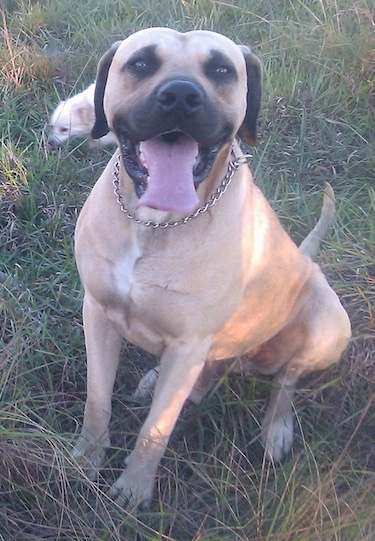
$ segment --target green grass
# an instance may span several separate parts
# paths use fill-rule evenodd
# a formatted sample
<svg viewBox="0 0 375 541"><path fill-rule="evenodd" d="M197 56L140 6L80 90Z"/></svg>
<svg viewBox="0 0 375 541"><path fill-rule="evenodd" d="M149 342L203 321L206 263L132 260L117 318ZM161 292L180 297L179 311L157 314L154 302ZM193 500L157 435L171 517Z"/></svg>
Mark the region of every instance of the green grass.
<svg viewBox="0 0 375 541"><path fill-rule="evenodd" d="M375 433L374 284L375 199L374 182L375 50L374 27L375 5L373 0L285 0L278 2L190 0L85 0L4 0L1 8L2 22L0 97L0 384L0 541L83 540L306 541L369 541L375 538ZM263 462L259 425L270 384L268 378L240 378L229 375L198 408L191 409L179 420L160 468L154 505L148 513L126 514L106 498L106 487L117 475L126 449L130 449L148 409L128 399L142 373L153 360L132 346L125 346L114 397L112 426L113 446L100 483L90 483L68 456L81 422L85 395L85 356L81 319L82 293L72 253L74 226L80 208L109 157L74 142L51 154L46 148L46 121L56 103L93 82L98 59L111 43L137 29L157 25L186 30L197 28L213 29L252 47L264 63L264 94L259 137L252 165L256 179L294 239L299 242L316 221L321 203L321 188L328 179L337 197L337 220L329 238L324 244L319 262L351 316L354 337L339 366L302 382L297 403L296 440L291 458L277 469Z"/></svg>

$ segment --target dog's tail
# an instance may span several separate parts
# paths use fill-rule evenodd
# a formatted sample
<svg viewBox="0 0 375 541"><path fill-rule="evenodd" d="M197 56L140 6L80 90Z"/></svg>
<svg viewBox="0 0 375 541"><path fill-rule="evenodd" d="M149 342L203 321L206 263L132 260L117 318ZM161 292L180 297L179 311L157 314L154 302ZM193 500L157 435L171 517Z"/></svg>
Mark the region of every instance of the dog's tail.
<svg viewBox="0 0 375 541"><path fill-rule="evenodd" d="M318 253L322 241L333 224L335 213L335 203L334 192L329 183L326 183L323 200L322 210L320 218L315 226L299 246L299 251L314 260Z"/></svg>

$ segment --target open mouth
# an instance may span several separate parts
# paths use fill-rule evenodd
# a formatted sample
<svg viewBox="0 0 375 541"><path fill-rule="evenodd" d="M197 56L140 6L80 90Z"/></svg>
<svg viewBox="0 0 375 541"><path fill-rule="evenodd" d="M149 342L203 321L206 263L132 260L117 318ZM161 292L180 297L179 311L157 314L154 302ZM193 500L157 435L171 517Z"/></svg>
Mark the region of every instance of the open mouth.
<svg viewBox="0 0 375 541"><path fill-rule="evenodd" d="M159 210L181 212L191 212L197 205L199 201L196 190L200 182L208 175L218 151L218 146L205 147L198 144L193 138L181 131L175 130L157 136L145 141L134 141L125 134L119 135L121 152L125 168L134 183L136 194L139 199L137 207L145 206Z"/></svg>

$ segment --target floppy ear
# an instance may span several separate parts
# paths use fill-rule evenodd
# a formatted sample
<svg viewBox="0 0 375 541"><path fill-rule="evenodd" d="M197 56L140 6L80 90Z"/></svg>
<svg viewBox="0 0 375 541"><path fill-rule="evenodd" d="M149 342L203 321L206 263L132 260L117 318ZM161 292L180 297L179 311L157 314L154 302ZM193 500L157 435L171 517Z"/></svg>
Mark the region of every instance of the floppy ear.
<svg viewBox="0 0 375 541"><path fill-rule="evenodd" d="M92 104L88 103L78 106L77 109L77 113L82 125L86 130L86 133L90 133L90 130L93 125L95 121L95 115L92 106Z"/></svg>
<svg viewBox="0 0 375 541"><path fill-rule="evenodd" d="M257 120L261 104L262 80L262 68L260 60L252 53L248 47L240 46L244 56L246 64L248 90L247 95L247 107L245 117L241 126L238 131L239 136L247 145L253 145L256 143L257 131Z"/></svg>
<svg viewBox="0 0 375 541"><path fill-rule="evenodd" d="M113 58L121 42L119 41L114 43L108 51L101 58L98 65L94 96L95 122L91 131L91 135L93 139L98 139L106 134L110 131L105 114L103 104L103 99L109 71Z"/></svg>

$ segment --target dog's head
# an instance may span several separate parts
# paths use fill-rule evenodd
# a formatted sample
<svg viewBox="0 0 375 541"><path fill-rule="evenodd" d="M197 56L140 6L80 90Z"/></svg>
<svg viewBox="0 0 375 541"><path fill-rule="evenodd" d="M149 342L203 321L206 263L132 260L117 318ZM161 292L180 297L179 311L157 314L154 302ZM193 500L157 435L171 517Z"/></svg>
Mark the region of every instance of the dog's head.
<svg viewBox="0 0 375 541"><path fill-rule="evenodd" d="M125 167L133 181L139 204L159 209L176 211L191 210L197 203L196 188L209 174L218 153L225 145L229 148L237 133L247 144L254 144L256 137L256 127L261 97L261 69L259 60L245 47L240 47L224 36L209 31L197 31L182 33L163 28L154 28L137 32L121 42L117 42L102 58L99 64L95 93L95 124L92 131L93 138L99 138L112 130L118 138ZM160 196L161 179L167 175L175 177L176 193Z"/></svg>
<svg viewBox="0 0 375 541"><path fill-rule="evenodd" d="M70 98L65 101L61 101L53 112L50 119L50 132L48 138L48 145L52 148L57 148L70 139L79 137L84 138L91 136L91 130L94 124L95 117L94 108L94 92L95 86L93 83L84 91Z"/></svg>

